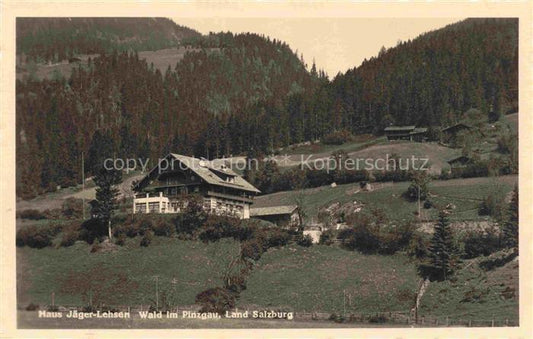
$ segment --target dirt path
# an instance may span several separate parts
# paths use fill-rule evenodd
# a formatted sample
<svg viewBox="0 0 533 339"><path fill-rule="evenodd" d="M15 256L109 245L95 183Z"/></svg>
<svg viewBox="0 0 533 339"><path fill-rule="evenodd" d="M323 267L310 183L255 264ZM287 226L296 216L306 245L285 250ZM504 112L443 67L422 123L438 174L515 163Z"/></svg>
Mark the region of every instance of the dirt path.
<svg viewBox="0 0 533 339"><path fill-rule="evenodd" d="M60 192L56 192L39 196L31 200L20 200L16 202L17 210L34 209L42 211L48 209L62 208L61 207L65 199L70 198L84 198L87 200L91 200L95 198L95 188L91 187L74 193L70 188ZM119 188L119 197L126 196L131 196L132 192L131 187L134 180L138 180L144 176L144 174L140 174L138 175L134 175L124 179Z"/></svg>

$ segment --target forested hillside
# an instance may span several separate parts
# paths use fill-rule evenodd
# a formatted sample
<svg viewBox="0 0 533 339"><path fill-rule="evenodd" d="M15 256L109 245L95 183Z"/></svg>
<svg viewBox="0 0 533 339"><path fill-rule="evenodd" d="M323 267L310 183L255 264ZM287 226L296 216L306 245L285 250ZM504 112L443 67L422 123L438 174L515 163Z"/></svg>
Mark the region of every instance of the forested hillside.
<svg viewBox="0 0 533 339"><path fill-rule="evenodd" d="M202 49L189 52L175 66L162 73L132 52L124 52L135 42L137 51L145 43L165 40L146 38L152 31L136 21L120 19L104 19L123 28L113 30L115 39L104 39L98 52L108 51L73 70L70 77L38 80L31 77L17 82L17 195L26 198L81 181L81 154L85 154L87 175L91 175L92 167L104 156L131 157L151 157L152 161L169 151L210 158L233 154L264 154L291 143L317 139L341 129L354 133L371 130L378 134L388 124L444 125L459 118L468 108L478 107L487 115L491 106L500 113L517 108L517 19L471 19L422 36L410 42L402 43L336 78L331 83L313 64L308 71L301 57L295 54L286 43L254 34L219 33L201 37L193 33L179 41ZM89 43L82 49L71 35L81 29L78 24L62 24L56 31L35 19L37 24L18 32L21 39L34 40L41 34L48 36L41 45L18 41L19 49L31 56L44 60L59 57L59 50L67 56L98 51ZM51 38L65 33L65 39ZM56 33L48 34L43 25ZM106 41L127 41L115 44ZM194 31L180 28L184 33Z"/></svg>
<svg viewBox="0 0 533 339"><path fill-rule="evenodd" d="M365 61L362 65L336 77L332 84L333 89L334 111L342 115L338 127L349 126L356 132L358 127L371 125L379 129L391 124L414 124L423 126L447 124L454 122L468 109L474 107L488 114L491 108L497 113L504 113L517 110L518 94L518 19L469 19L423 35L412 41L399 43L395 48L381 50L378 57Z"/></svg>
<svg viewBox="0 0 533 339"><path fill-rule="evenodd" d="M16 23L17 35L17 55L23 54L31 60L38 61L50 61L55 62L74 57L80 54L90 54L109 53L114 50L123 51L134 50L139 51L160 49L175 46L183 39L201 35L193 29L177 25L171 20L163 18L18 18Z"/></svg>
<svg viewBox="0 0 533 339"><path fill-rule="evenodd" d="M166 152L171 151L209 157L240 153L251 149L264 150L271 134L290 142L288 129L299 120L291 119L290 110L286 109L292 95L310 95L321 80L309 74L300 60L286 44L250 34L233 36L235 47L187 53L174 69L169 68L164 74L150 66L135 53L114 53L101 56L74 70L69 79L17 81L17 141L18 195L32 196L46 190L54 190L57 185L69 185L80 181L81 152L85 152L87 174L91 175L91 167L105 156L130 157L150 157L155 161ZM279 130L283 123L286 129Z"/></svg>

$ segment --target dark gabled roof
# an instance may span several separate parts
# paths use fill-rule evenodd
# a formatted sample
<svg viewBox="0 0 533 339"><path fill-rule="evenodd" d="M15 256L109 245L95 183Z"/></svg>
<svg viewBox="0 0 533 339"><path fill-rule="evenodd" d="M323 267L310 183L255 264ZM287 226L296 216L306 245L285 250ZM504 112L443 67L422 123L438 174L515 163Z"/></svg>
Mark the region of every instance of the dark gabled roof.
<svg viewBox="0 0 533 339"><path fill-rule="evenodd" d="M212 185L228 187L258 193L260 193L260 191L244 179L229 168L224 168L224 163L219 161L210 161L187 156L171 153L164 158L166 159L170 157L180 162L185 167L179 166L179 168L187 168L196 174L204 181ZM221 173L234 178L234 182L229 182L224 180L215 173ZM140 184L143 181L159 168L159 163L136 185L136 189Z"/></svg>
<svg viewBox="0 0 533 339"><path fill-rule="evenodd" d="M461 161L462 162L467 162L471 161L471 158L467 156L462 155L451 159L447 161L448 163L449 164L450 164Z"/></svg>
<svg viewBox="0 0 533 339"><path fill-rule="evenodd" d="M254 208L250 208L250 216L255 217L262 216L279 215L283 215L292 214L297 209L297 205L286 205L282 206L262 207Z"/></svg>
<svg viewBox="0 0 533 339"><path fill-rule="evenodd" d="M457 124L449 126L441 130L443 132L449 131L461 128L471 129L472 127L466 124L462 123L457 123Z"/></svg>
<svg viewBox="0 0 533 339"><path fill-rule="evenodd" d="M408 125L410 126L390 126L385 128L384 130L385 132L392 131L409 131L414 130L416 126L412 125Z"/></svg>
<svg viewBox="0 0 533 339"><path fill-rule="evenodd" d="M411 133L411 134L415 134L426 133L428 129L426 128L415 128Z"/></svg>

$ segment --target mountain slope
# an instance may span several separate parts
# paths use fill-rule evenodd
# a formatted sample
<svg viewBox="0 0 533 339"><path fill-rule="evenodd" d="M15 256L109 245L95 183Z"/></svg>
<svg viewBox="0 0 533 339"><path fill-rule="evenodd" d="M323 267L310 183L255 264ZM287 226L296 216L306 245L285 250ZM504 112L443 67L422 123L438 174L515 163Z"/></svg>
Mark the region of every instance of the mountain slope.
<svg viewBox="0 0 533 339"><path fill-rule="evenodd" d="M518 99L518 19L468 19L422 35L414 40L400 43L394 48L381 50L378 57L365 60L362 65L336 77L332 84L335 104L342 113L342 121L350 122L353 132L370 125L379 130L392 123L397 124L437 125L452 123L461 117L462 113L473 107L477 108L487 114L491 109L499 113L516 112Z"/></svg>
<svg viewBox="0 0 533 339"><path fill-rule="evenodd" d="M16 23L17 29L17 54L24 54L31 59L49 61L59 61L83 54L95 54L105 52L131 50L141 51L146 50L155 50L175 46L183 39L201 35L197 31L175 24L172 20L163 18L18 18Z"/></svg>

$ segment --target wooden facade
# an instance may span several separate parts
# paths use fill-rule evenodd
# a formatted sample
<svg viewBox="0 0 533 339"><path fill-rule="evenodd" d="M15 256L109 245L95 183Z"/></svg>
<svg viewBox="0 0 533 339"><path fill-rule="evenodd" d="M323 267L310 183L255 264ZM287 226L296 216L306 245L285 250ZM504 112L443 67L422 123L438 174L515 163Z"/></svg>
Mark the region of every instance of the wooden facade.
<svg viewBox="0 0 533 339"><path fill-rule="evenodd" d="M427 140L427 128L418 128L413 125L409 126L390 126L384 129L385 134L389 141L398 140L404 140L421 142Z"/></svg>

